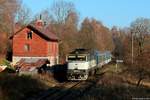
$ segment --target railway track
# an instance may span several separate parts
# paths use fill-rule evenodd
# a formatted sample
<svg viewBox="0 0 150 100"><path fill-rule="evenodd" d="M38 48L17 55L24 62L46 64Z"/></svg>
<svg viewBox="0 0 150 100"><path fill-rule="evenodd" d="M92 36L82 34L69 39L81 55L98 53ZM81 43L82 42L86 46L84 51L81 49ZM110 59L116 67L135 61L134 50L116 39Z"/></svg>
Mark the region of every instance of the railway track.
<svg viewBox="0 0 150 100"><path fill-rule="evenodd" d="M26 99L27 100L68 100L72 99L72 100L77 98L78 97L83 96L83 94L87 92L91 88L96 85L98 81L102 76L103 75L97 75L93 76L89 77L90 78L86 81L71 82L67 82L63 83L59 86L58 87L54 87L54 89L50 89L42 93L42 94L37 96L37 97Z"/></svg>
<svg viewBox="0 0 150 100"><path fill-rule="evenodd" d="M69 86L70 87L66 86L68 87L59 91L53 95L50 96L45 99L41 99L44 100L60 100L65 97L68 96L69 93L70 95L71 91L72 90L79 86L82 82L81 80L80 82L76 82Z"/></svg>
<svg viewBox="0 0 150 100"><path fill-rule="evenodd" d="M91 76L87 79L89 80L83 81L78 81L70 82L66 82L62 83L58 86L53 87L43 92L35 97L32 97L25 100L70 100L70 99L72 100L82 96L94 86L97 84L97 83L101 78L102 77L104 76L102 75L106 73L102 71L100 74L95 74L97 75Z"/></svg>
<svg viewBox="0 0 150 100"><path fill-rule="evenodd" d="M69 99L74 100L76 100L77 97L81 97L82 96L87 92L94 86L96 85L98 80L94 80L95 81L91 80L87 80L89 81L86 81L81 84L78 85L80 85L78 89L76 90L70 91L69 94L68 94L65 96L61 97L58 99L55 100L71 100ZM96 78L98 79L98 77Z"/></svg>
<svg viewBox="0 0 150 100"><path fill-rule="evenodd" d="M65 93L70 89L71 89L77 85L80 84L80 80L79 82L66 82L62 83L58 86L53 87L43 92L37 96L32 97L25 99L28 100L55 100L55 98L59 96L59 97L64 94L65 91Z"/></svg>
<svg viewBox="0 0 150 100"><path fill-rule="evenodd" d="M59 95L54 99L49 98L45 100L71 100L69 99L74 100L78 99L77 98L77 97L81 97L82 96L87 92L94 86L96 85L98 81L102 76L103 75L96 75L91 77L86 81L82 81L77 84L71 88L66 92L65 92L61 95Z"/></svg>

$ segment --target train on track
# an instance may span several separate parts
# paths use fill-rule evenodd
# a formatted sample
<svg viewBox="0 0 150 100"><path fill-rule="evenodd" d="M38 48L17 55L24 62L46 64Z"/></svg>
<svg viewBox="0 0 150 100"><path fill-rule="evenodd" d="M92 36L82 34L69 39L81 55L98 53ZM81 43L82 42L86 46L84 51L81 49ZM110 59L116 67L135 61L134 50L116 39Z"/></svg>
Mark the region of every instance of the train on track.
<svg viewBox="0 0 150 100"><path fill-rule="evenodd" d="M95 50L79 49L75 49L75 50L71 52L66 56L67 66L67 79L70 80L87 80L89 76L89 75L93 75L96 71L96 70L100 68L104 65L110 62L111 60L111 53L109 51L101 52Z"/></svg>

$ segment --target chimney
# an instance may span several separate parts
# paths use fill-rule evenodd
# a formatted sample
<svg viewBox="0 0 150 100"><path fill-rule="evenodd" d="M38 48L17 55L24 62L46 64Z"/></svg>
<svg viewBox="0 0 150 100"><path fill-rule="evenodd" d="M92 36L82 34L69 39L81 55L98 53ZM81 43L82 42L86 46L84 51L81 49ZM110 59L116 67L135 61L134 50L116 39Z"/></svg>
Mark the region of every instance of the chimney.
<svg viewBox="0 0 150 100"><path fill-rule="evenodd" d="M42 19L42 15L40 15L40 19L37 19L36 23L35 24L36 28L42 29L44 25Z"/></svg>

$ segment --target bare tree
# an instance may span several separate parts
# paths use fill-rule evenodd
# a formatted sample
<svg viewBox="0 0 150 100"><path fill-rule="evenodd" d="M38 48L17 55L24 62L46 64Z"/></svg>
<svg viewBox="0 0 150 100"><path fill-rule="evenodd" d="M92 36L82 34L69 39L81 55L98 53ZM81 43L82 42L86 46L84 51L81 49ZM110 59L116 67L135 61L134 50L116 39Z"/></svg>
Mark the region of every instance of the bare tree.
<svg viewBox="0 0 150 100"><path fill-rule="evenodd" d="M6 0L2 2L1 1L0 11L1 19L2 19L0 23L2 27L0 28L4 31L3 32L9 33L13 33L14 31L14 25L15 17L17 9L20 5L20 4L19 0Z"/></svg>
<svg viewBox="0 0 150 100"><path fill-rule="evenodd" d="M28 7L24 5L20 5L20 7L18 7L16 14L16 21L14 21L18 23L22 26L24 26L30 23L31 19L31 11Z"/></svg>
<svg viewBox="0 0 150 100"><path fill-rule="evenodd" d="M8 37L13 33L14 33L14 28L15 22L16 12L17 10L20 5L20 1L18 0L1 0L0 3L0 35L1 39L0 48L2 52L1 53L2 55L6 55L8 53L6 52L11 52L10 40L9 42L8 38L9 39Z"/></svg>
<svg viewBox="0 0 150 100"><path fill-rule="evenodd" d="M69 1L68 3L68 1L60 0L56 0L52 5L49 12L52 20L51 19L50 27L51 25L51 30L58 36L61 41L61 43L59 45L60 53L59 53L61 58L64 59L64 55L70 50L69 47L70 44L71 43L75 43L71 40L73 40L72 36L74 36L70 34L74 34L77 28L76 27L76 23L78 23L76 19L78 19L76 15L77 15L77 13L75 9L75 7L73 3ZM71 42L69 43L69 40ZM72 18L74 17L75 19Z"/></svg>
<svg viewBox="0 0 150 100"><path fill-rule="evenodd" d="M114 27L111 29L112 34L113 42L115 46L114 51L113 49L113 53L116 59L123 59L124 53L124 49L123 45L124 47L123 43L125 35L125 33L122 29L118 29L116 26L112 26Z"/></svg>
<svg viewBox="0 0 150 100"><path fill-rule="evenodd" d="M31 23L34 23L36 20L41 19L43 21L44 25L56 24L54 23L56 23L52 15L50 10L48 9L50 8L47 8L38 13L34 16Z"/></svg>
<svg viewBox="0 0 150 100"><path fill-rule="evenodd" d="M73 12L75 9L74 4L72 2L68 2L61 0L57 0L59 1L54 2L52 6L51 11L52 15L57 23L59 24L60 22L60 24L65 23L65 20L70 12Z"/></svg>
<svg viewBox="0 0 150 100"><path fill-rule="evenodd" d="M145 40L145 38L146 34L150 34L150 19L140 18L136 19L133 23L132 21L131 27L131 31L133 35L133 36L138 43L138 53L139 55L143 52L143 48Z"/></svg>
<svg viewBox="0 0 150 100"><path fill-rule="evenodd" d="M125 46L129 46L127 47L126 48L126 55L128 55L127 59L132 57L127 54L131 53L130 54L132 53L130 49L131 49L131 45L130 47L129 44L133 43L131 44L133 45L134 43L133 51L134 49L134 63L133 61L132 65L134 69L135 74L137 75L139 79L137 83L137 86L139 86L141 82L145 77L150 76L150 72L149 70L150 66L149 64L149 60L148 60L150 56L148 51L149 47L147 43L145 43L147 42L145 41L149 39L150 31L150 19L142 18L140 18L136 19L136 20L132 22L131 27L131 32L128 38L131 38L129 39L128 40L128 45ZM131 39L132 38L134 39Z"/></svg>

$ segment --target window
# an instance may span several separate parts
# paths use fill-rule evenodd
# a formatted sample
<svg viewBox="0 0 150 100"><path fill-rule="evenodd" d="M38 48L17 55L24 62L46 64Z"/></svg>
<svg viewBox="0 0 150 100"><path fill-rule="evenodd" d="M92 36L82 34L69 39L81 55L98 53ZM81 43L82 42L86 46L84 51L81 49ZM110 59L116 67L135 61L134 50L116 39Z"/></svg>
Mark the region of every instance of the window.
<svg viewBox="0 0 150 100"><path fill-rule="evenodd" d="M30 45L29 44L25 44L24 47L25 52L26 51L30 51Z"/></svg>
<svg viewBox="0 0 150 100"><path fill-rule="evenodd" d="M28 31L27 34L27 39L32 39L32 35L33 31Z"/></svg>
<svg viewBox="0 0 150 100"><path fill-rule="evenodd" d="M86 61L86 56L82 55L69 55L68 57L68 61Z"/></svg>

